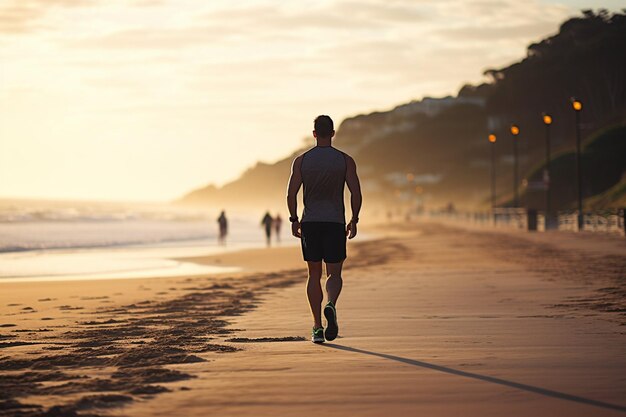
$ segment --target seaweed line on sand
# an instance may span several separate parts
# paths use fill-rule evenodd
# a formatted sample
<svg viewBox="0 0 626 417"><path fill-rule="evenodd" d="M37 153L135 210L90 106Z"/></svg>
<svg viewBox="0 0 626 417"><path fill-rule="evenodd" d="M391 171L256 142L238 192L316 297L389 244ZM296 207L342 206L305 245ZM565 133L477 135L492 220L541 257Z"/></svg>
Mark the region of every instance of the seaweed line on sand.
<svg viewBox="0 0 626 417"><path fill-rule="evenodd" d="M115 307L102 307L90 314L89 320L79 322L62 332L53 332L42 342L38 332L26 328L17 338L12 335L2 336L11 340L6 344L27 346L32 343L42 343L21 355L0 356L0 417L17 416L98 417L98 411L130 404L137 398L145 399L175 389L167 384L194 378L192 374L166 368L167 365L208 361L207 355L216 355L238 351L240 347L219 343L214 340L231 336L236 330L226 328L229 323L226 318L240 315L255 308L259 301L258 296L273 288L287 287L303 280L303 270L277 271L221 280L220 284L211 283L210 278L194 280L184 294L170 300L151 300ZM372 242L365 242L356 249L370 251L374 254L351 266L367 266L386 262L389 257L403 253L403 245L391 244L382 251ZM231 338L225 342L259 342L298 341L303 338L293 336L261 339ZM90 375L89 368L98 368L98 377ZM77 308L63 304L58 310L72 310ZM32 403L29 397L36 397L43 404ZM58 399L65 397L73 399L61 404ZM103 375L103 370L110 370L110 375Z"/></svg>

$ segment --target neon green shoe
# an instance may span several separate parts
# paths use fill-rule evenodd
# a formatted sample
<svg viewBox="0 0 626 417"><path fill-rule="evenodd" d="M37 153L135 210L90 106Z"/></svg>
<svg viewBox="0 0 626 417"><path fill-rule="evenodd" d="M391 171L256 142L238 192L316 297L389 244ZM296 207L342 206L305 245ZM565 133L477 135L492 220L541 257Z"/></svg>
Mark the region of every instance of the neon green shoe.
<svg viewBox="0 0 626 417"><path fill-rule="evenodd" d="M335 306L330 300L324 308L324 315L327 320L327 327L324 334L326 340L331 341L337 337L338 333L337 315Z"/></svg>
<svg viewBox="0 0 626 417"><path fill-rule="evenodd" d="M315 343L324 343L325 339L324 336L324 330L323 326L318 328L313 328L312 333L312 342Z"/></svg>

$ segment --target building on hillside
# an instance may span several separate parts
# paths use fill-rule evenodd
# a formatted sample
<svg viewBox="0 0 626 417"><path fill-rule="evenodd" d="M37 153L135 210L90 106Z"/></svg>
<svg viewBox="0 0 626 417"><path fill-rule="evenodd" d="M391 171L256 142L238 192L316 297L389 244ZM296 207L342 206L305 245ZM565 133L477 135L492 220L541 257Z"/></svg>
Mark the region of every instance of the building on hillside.
<svg viewBox="0 0 626 417"><path fill-rule="evenodd" d="M405 116L409 116L414 114L421 113L431 117L437 115L442 111L455 105L464 104L474 105L481 107L485 107L485 98L481 97L460 97L446 96L448 97L438 98L426 97L419 101L413 101L407 104L401 105L393 110Z"/></svg>

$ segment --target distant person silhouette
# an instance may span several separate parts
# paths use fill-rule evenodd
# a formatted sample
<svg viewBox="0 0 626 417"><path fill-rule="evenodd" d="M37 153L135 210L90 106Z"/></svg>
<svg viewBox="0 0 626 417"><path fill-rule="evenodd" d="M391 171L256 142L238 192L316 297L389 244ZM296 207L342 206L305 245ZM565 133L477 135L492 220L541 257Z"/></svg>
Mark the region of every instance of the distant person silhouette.
<svg viewBox="0 0 626 417"><path fill-rule="evenodd" d="M273 220L274 221L268 210L262 219L261 224L264 228L266 237L266 243L268 247L271 245L271 233L273 224Z"/></svg>
<svg viewBox="0 0 626 417"><path fill-rule="evenodd" d="M276 217L274 218L274 222L273 222L276 239L277 242L280 242L280 237L282 225L282 220L281 215L277 213Z"/></svg>
<svg viewBox="0 0 626 417"><path fill-rule="evenodd" d="M335 133L332 119L328 116L322 115L315 118L313 135L316 139L316 146L296 158L293 162L288 188L287 199L293 235L301 239L303 256L308 266L307 295L313 317L312 342L317 343L334 340L338 334L336 303L342 288L342 264L346 257L346 235L351 239L356 237L358 218L362 202L360 185L355 162L353 158L331 146L331 140ZM323 293L321 285L322 261L326 264L327 279L325 284L328 301L324 308L324 315L327 320L327 328L323 330L321 318L321 306L323 299ZM352 217L347 226L345 222L344 189L346 183L351 193L351 203ZM304 208L301 223L297 214L297 194L303 185Z"/></svg>
<svg viewBox="0 0 626 417"><path fill-rule="evenodd" d="M228 232L228 221L226 217L225 212L226 211L222 210L220 215L217 220L219 230L218 237L218 244L223 245L227 244L226 243L226 239Z"/></svg>

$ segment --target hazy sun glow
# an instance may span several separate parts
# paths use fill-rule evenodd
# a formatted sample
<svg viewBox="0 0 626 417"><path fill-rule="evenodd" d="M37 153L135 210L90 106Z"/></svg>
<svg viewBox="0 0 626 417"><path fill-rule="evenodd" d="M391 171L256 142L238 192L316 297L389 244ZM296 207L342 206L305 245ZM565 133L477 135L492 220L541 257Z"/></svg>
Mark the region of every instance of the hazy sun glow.
<svg viewBox="0 0 626 417"><path fill-rule="evenodd" d="M220 184L235 178L247 167L259 160L273 161L300 147L317 113L331 114L338 124L345 116L390 107L427 95L454 94L464 82L479 82L484 68L502 66L524 55L527 43L557 31L559 23L585 5L578 1L408 0L331 1L307 2L251 1L153 0L117 1L92 0L2 0L0 12L0 196L19 197L142 200L172 199L209 182Z"/></svg>

